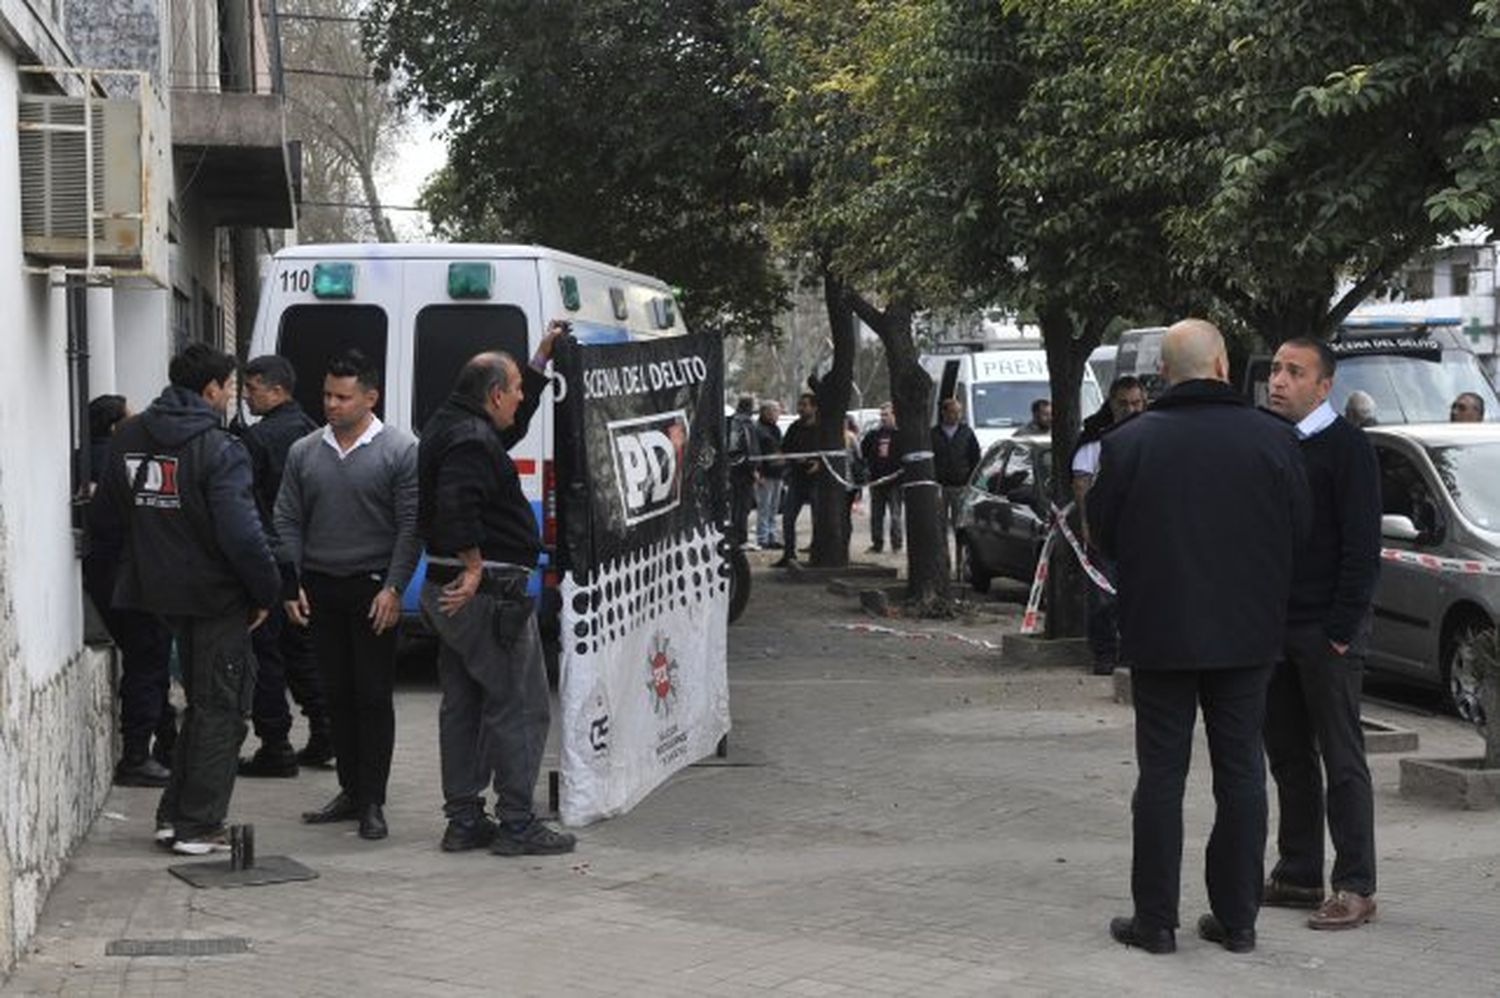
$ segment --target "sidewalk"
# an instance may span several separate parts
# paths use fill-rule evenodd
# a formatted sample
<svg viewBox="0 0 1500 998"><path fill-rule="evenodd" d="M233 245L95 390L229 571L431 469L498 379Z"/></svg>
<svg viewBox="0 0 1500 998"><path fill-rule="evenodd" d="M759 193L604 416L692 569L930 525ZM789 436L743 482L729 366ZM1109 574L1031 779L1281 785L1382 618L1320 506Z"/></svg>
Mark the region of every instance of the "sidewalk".
<svg viewBox="0 0 1500 998"><path fill-rule="evenodd" d="M287 853L320 871L318 881L253 889L193 890L165 872L173 862L150 845L154 791L118 789L50 901L32 951L0 991L5 995L856 995L1494 994L1500 991L1500 822L1494 814L1445 811L1398 797L1396 757L1375 755L1381 921L1354 933L1313 934L1295 911L1265 910L1256 953L1239 958L1196 939L1190 928L1206 905L1200 868L1211 803L1201 736L1189 788L1180 952L1153 958L1110 941L1108 917L1128 913L1129 801L1134 776L1129 709L1111 702L1111 683L1076 670L1003 671L995 654L967 644L850 632L833 625L861 622L852 602L758 567L749 612L730 632L734 726L728 762L687 769L625 817L583 830L573 857L519 860L439 852L435 685L418 671L398 692L398 739L386 842L363 843L350 826L304 827L296 816L335 792L333 773L319 770L289 781L240 781L232 817L255 822L260 854ZM250 953L211 957L105 957L111 939L249 939ZM1475 754L1478 737L1456 722L1378 707L1368 713L1421 731L1423 755ZM993 640L1018 617L1019 607L954 623L890 622L902 630L939 630Z"/></svg>

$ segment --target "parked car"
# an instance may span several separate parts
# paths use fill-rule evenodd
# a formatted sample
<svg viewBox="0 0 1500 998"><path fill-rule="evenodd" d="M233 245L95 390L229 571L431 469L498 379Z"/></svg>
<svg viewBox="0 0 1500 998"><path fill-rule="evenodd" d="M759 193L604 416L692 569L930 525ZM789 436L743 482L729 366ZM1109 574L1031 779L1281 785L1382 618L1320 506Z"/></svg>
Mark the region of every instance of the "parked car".
<svg viewBox="0 0 1500 998"><path fill-rule="evenodd" d="M1461 716L1474 721L1480 712L1470 641L1500 621L1500 425L1440 423L1374 427L1368 431L1379 458L1384 556L1374 602L1374 627L1370 667L1443 688L1453 709Z"/></svg>
<svg viewBox="0 0 1500 998"><path fill-rule="evenodd" d="M1051 473L1051 444L1049 436L1010 437L990 446L977 466L958 518L957 533L961 555L969 581L978 592L986 592L995 576L1031 582L1046 531Z"/></svg>

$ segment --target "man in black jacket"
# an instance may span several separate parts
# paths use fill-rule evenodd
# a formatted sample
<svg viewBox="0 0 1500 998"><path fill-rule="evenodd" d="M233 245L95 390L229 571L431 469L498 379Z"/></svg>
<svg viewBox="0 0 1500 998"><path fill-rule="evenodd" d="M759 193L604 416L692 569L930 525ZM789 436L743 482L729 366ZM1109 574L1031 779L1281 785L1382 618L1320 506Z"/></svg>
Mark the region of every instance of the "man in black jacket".
<svg viewBox="0 0 1500 998"><path fill-rule="evenodd" d="M951 397L942 401L940 411L940 423L932 428L930 436L934 457L934 476L942 491L942 510L945 520L944 536L957 529L958 515L961 509L970 478L981 457L978 441L972 429L962 421L963 405L959 399ZM962 569L960 564L962 553L958 548L955 532L955 565L961 577Z"/></svg>
<svg viewBox="0 0 1500 998"><path fill-rule="evenodd" d="M783 492L784 469L779 461L761 459L756 470L756 542L760 548L767 549L780 545L777 529ZM755 426L757 454L765 459L782 451L782 436L778 423L781 407L777 401L762 401Z"/></svg>
<svg viewBox="0 0 1500 998"><path fill-rule="evenodd" d="M815 487L823 470L822 461L817 457L802 457L783 462L785 489L782 514L783 556L773 563L773 567L786 568L797 563L796 523L803 507L812 504ZM819 451L817 428L818 406L816 395L808 391L800 396L798 402L798 420L787 429L782 440L782 452L789 454L811 454Z"/></svg>
<svg viewBox="0 0 1500 998"><path fill-rule="evenodd" d="M221 427L232 393L235 358L201 344L192 344L170 362L170 385L143 414L120 423L112 441L109 464L99 486L100 513L123 527L124 544L114 604L163 616L175 634L188 706L174 756L171 776L157 810L157 840L184 854L199 855L228 848L224 825L254 689L255 665L249 635L276 602L281 582L254 505L250 461L243 445Z"/></svg>
<svg viewBox="0 0 1500 998"><path fill-rule="evenodd" d="M328 716L306 629L288 622L283 606L277 606L252 638L258 666L252 724L261 745L251 758L240 761L239 775L249 777L295 777L300 765L325 765L334 756ZM248 408L259 420L240 435L251 457L257 507L266 533L274 544L273 510L291 444L318 428L293 397L296 382L294 369L287 359L273 354L252 359L245 367L243 389ZM309 723L310 741L300 753L289 743L292 719L286 698L289 689Z"/></svg>
<svg viewBox="0 0 1500 998"><path fill-rule="evenodd" d="M549 726L549 695L538 628L526 584L541 548L535 518L508 450L523 438L546 385L545 367L566 324L553 321L530 365L523 372L506 353L485 353L472 358L460 372L453 392L425 426L419 448L419 531L430 561L421 596L422 617L441 639L438 667L442 696L439 718L440 758L447 827L440 848L451 853L483 847L504 856L561 854L574 850L575 836L554 830L536 818L533 797ZM484 790L492 782L499 827L486 816Z"/></svg>
<svg viewBox="0 0 1500 998"><path fill-rule="evenodd" d="M870 482L871 512L871 552L878 553L883 549L886 515L889 510L891 550L899 553L903 546L904 510L902 485L899 479L880 484L874 484L901 470L902 465L894 407L890 402L880 407L880 424L866 433L861 445L862 454Z"/></svg>
<svg viewBox="0 0 1500 998"><path fill-rule="evenodd" d="M1316 930L1359 927L1374 916L1376 881L1372 784L1365 758L1360 713L1362 674L1371 625L1371 604L1379 570L1381 498L1377 458L1366 435L1337 414L1328 401L1337 361L1323 342L1300 338L1284 342L1272 359L1269 408L1296 424L1312 492L1313 529L1308 542L1297 550L1284 657L1277 667L1268 692L1265 743L1279 798L1278 861L1264 890L1263 904L1316 909L1308 924ZM1333 894L1323 898L1325 814L1336 855L1330 880Z"/></svg>
<svg viewBox="0 0 1500 998"><path fill-rule="evenodd" d="M1212 912L1199 919L1199 934L1238 953L1254 949L1268 811L1261 740L1267 683L1281 651L1295 543L1308 532L1308 486L1291 428L1274 416L1254 410L1226 384L1228 366L1222 338L1210 323L1186 319L1172 326L1162 341L1162 364L1171 389L1148 410L1103 437L1100 470L1089 496L1088 515L1095 543L1118 564L1122 653L1132 664L1138 777L1133 806L1132 917L1114 919L1109 929L1116 940L1160 954L1175 950L1183 838L1182 801L1192 746L1195 711L1201 705L1209 745L1217 813L1207 849L1206 878Z"/></svg>

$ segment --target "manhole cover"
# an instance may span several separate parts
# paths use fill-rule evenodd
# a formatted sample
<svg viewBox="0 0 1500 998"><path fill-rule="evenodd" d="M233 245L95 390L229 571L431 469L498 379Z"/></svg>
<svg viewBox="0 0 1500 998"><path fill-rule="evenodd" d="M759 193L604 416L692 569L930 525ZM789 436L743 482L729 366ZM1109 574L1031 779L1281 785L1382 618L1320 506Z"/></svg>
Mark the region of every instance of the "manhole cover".
<svg viewBox="0 0 1500 998"><path fill-rule="evenodd" d="M106 947L106 955L131 957L150 956L195 957L246 953L250 951L250 940L240 937L199 939L122 939L109 942Z"/></svg>

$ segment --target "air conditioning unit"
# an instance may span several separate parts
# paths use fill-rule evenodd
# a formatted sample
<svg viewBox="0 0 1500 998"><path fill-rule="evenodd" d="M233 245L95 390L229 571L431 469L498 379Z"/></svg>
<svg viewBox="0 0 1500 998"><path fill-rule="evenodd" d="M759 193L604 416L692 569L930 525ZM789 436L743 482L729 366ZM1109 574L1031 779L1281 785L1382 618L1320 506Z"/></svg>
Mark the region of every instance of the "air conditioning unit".
<svg viewBox="0 0 1500 998"><path fill-rule="evenodd" d="M165 110L152 88L143 80L134 99L22 94L19 99L22 228L25 253L40 265L81 268L87 265L91 243L94 266L111 268L117 275L145 277L164 287L167 277L167 222L170 170L159 122L165 121ZM91 161L86 152L84 123L89 119L93 145ZM93 219L88 218L88 195L92 191Z"/></svg>

